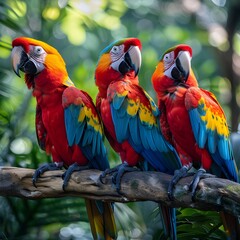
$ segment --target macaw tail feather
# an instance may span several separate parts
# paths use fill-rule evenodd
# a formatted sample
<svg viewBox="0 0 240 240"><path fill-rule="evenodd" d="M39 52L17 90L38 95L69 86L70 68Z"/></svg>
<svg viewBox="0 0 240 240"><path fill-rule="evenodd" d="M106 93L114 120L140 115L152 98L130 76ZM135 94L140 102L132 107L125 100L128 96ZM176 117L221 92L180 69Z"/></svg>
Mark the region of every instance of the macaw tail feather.
<svg viewBox="0 0 240 240"><path fill-rule="evenodd" d="M106 240L117 239L117 231L114 216L112 203L105 203L100 201L96 201L85 199L86 207L89 220L93 237L94 240Z"/></svg>
<svg viewBox="0 0 240 240"><path fill-rule="evenodd" d="M240 240L240 223L238 217L236 217L227 213L221 212L220 213L223 223L224 228L227 235L227 239L232 240Z"/></svg>
<svg viewBox="0 0 240 240"><path fill-rule="evenodd" d="M162 221L165 237L171 239L171 240L175 240L177 239L176 222L176 210L175 208L171 208L164 206L161 204L159 204L159 205L160 216Z"/></svg>

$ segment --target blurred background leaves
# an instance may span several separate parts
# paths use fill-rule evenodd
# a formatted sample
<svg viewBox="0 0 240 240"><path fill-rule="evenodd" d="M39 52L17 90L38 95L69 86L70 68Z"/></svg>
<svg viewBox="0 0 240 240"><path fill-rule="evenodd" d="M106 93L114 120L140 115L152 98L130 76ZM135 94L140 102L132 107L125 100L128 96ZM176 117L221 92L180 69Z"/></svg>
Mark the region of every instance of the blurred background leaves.
<svg viewBox="0 0 240 240"><path fill-rule="evenodd" d="M240 110L240 20L240 2L236 0L229 1L223 0L202 1L198 0L145 0L38 0L31 1L23 0L0 0L0 166L10 166L35 168L41 163L52 160L40 150L37 144L35 132L35 99L31 97L31 92L26 88L23 78L16 77L11 68L10 58L11 42L15 37L24 36L35 38L49 43L59 50L66 62L70 77L78 87L86 91L95 99L97 93L97 89L94 84L94 71L100 51L113 40L126 37L138 37L142 41L143 49L143 61L140 73L140 84L155 98L151 83L151 76L160 57L166 49L180 43L186 43L191 45L193 49L193 57L192 66L199 81L200 86L214 92L225 111L232 134L235 158L239 167L240 161L238 125ZM0 197L0 239L91 239L90 233L83 200L78 198L46 199L35 201L13 198L6 198ZM161 239L162 235L161 224L156 210L157 204L150 202L140 203L116 204L115 210L119 232L119 239ZM223 228L218 214L214 212L203 212L192 209L178 209L178 239L224 239ZM109 157L113 166L119 163L119 159L108 145Z"/></svg>

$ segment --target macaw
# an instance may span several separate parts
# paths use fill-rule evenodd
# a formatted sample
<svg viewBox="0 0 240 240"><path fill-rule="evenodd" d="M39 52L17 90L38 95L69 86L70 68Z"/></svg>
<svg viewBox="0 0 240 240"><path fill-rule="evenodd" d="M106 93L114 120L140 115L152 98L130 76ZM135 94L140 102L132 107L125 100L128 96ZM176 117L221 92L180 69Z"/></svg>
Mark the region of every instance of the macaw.
<svg viewBox="0 0 240 240"><path fill-rule="evenodd" d="M175 170L181 168L181 162L173 146L166 141L162 134L159 121L158 121L160 113L152 98L139 85L138 78L138 74L141 63L141 43L139 39L135 38L126 38L112 43L101 52L95 72L95 81L99 90L96 101L96 106L100 113L104 126L106 136L114 150L120 155L122 164L112 169L105 171L103 178L106 174L113 173L117 190L120 191L120 183L122 175L126 172L134 171L140 168L144 170L154 170L163 172L173 174ZM160 209L165 228L165 234L172 237L170 239L176 239L176 222L175 209L171 209L161 205Z"/></svg>
<svg viewBox="0 0 240 240"><path fill-rule="evenodd" d="M25 73L25 81L28 88L32 90L32 94L36 99L37 103L36 110L36 132L39 145L42 149L52 156L53 163L49 163L42 166L36 170L33 176L33 184L35 185L38 178L44 172L50 170L56 170L66 166L67 170L63 176L63 189L65 189L72 172L84 169L91 168L102 170L109 168L109 164L106 153L106 149L103 142L103 126L94 104L90 96L85 92L76 88L70 79L63 59L57 50L44 42L30 38L20 37L13 40L12 45L13 49L11 54L13 69L20 78L19 69ZM86 206L93 236L94 239L116 239L117 237L115 222L111 203L104 203L100 201L86 200Z"/></svg>
<svg viewBox="0 0 240 240"><path fill-rule="evenodd" d="M157 95L159 108L161 112L161 120L164 135L176 149L180 157L183 167L174 176L169 189L169 196L172 197L173 188L180 178L184 177L193 165L197 170L190 187L194 199L196 191L198 183L205 172L209 173L238 182L238 173L232 151L232 148L229 139L229 130L224 112L213 93L203 89L199 88L197 80L191 68L192 50L190 46L182 44L169 49L164 53L157 66L152 76L152 83ZM237 231L230 231L233 240L237 235ZM237 226L237 219L231 227Z"/></svg>

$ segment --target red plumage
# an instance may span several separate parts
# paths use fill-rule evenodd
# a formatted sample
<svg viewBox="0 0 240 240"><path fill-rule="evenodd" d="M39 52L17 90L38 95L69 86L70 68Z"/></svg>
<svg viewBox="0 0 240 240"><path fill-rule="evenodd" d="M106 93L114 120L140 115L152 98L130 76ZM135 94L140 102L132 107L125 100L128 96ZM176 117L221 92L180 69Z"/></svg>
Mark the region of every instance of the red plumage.
<svg viewBox="0 0 240 240"><path fill-rule="evenodd" d="M95 73L96 84L99 90L97 97L97 107L100 113L104 126L106 136L114 150L120 155L122 164L114 168L104 172L103 177L107 174L114 173L115 183L118 192L119 191L121 178L125 172L136 171L138 166L141 170L155 170L173 174L176 169L180 168L181 164L174 148L163 138L158 120L159 112L157 107L152 99L139 84L137 76L141 61L141 56L140 52L141 46L140 41L136 39L131 38L118 41L111 44L101 52ZM161 205L159 208L165 235L172 239L176 239L176 223L175 210Z"/></svg>
<svg viewBox="0 0 240 240"><path fill-rule="evenodd" d="M106 154L106 149L103 143L103 134L102 123L92 100L90 96L85 92L76 88L69 78L64 61L56 49L45 43L31 38L18 38L13 41L12 62L15 73L19 76L19 69L25 73L25 82L32 92L37 101L36 114L36 131L39 144L42 149L52 156L53 163L44 165L37 169L33 177L34 186L41 174L48 170L57 170L63 166L69 169L64 173L63 189L65 189L72 172L90 168L102 170L109 168L109 165ZM100 201L86 200L86 205L93 236L94 239L116 239L117 235L113 211L111 203L103 203Z"/></svg>
<svg viewBox="0 0 240 240"><path fill-rule="evenodd" d="M108 140L115 151L120 154L120 156L123 162L127 162L131 166L135 166L138 162L142 161L142 158L132 147L127 140L121 143L117 139L111 112L111 106L110 106L114 94L117 93L119 94L125 91L122 84L125 81L129 81L134 84L138 84L138 76L134 70L130 69L124 74L119 71L115 69L111 66L112 62L111 55L111 48L115 46L122 45L123 47L122 52L122 56L116 57L117 60L121 58L128 51L131 46L136 46L141 50L141 44L139 40L135 38L130 38L115 42L111 46L106 48L102 54L98 62L97 67L95 71L95 82L99 90L96 101L96 106L101 115L102 120L104 124L105 134ZM112 83L116 89L113 88L110 92L109 87ZM122 80L121 82L118 80Z"/></svg>
<svg viewBox="0 0 240 240"><path fill-rule="evenodd" d="M197 185L202 176L205 171L212 173L218 176L238 182L238 173L232 151L229 135L230 135L224 113L215 96L209 91L199 88L197 81L191 68L190 63L192 56L192 49L186 45L179 45L166 51L159 62L155 71L152 76L152 80L153 86L157 94L159 108L161 112L161 122L164 136L173 144L177 151L181 160L183 166L182 170L174 175L172 182L177 182L182 177L186 176L188 170L193 165L198 171L195 175L190 187L194 198L195 196ZM232 239L238 239L240 235L238 219L225 213L223 216L227 218L226 225L227 231ZM170 195L172 197L172 188Z"/></svg>

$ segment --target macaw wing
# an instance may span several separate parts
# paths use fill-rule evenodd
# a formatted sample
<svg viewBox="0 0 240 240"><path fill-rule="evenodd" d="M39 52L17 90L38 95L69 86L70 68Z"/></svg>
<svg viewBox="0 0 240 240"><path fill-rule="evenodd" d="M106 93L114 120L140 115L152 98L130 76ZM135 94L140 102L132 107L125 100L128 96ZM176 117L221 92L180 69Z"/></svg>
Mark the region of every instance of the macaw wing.
<svg viewBox="0 0 240 240"><path fill-rule="evenodd" d="M126 81L118 81L118 82L111 84L108 89L108 97L111 107L112 118L114 125L117 140L121 143L127 140L129 142L136 152L141 153L144 158L156 169L164 172L173 173L173 171L181 166L180 161L174 148L166 141L161 133L158 120L159 116L159 110L149 95L138 85L130 84Z"/></svg>
<svg viewBox="0 0 240 240"><path fill-rule="evenodd" d="M236 165L234 160L231 146L229 138L229 131L225 116L223 111L220 105L213 94L208 91L194 87L190 87L186 93L185 104L187 109L189 113L191 123L195 139L199 148L206 148L209 152L215 162L227 178L232 180L237 181L237 174Z"/></svg>
<svg viewBox="0 0 240 240"><path fill-rule="evenodd" d="M35 121L36 132L38 143L41 149L45 151L47 150L46 144L47 132L45 127L43 123L42 116L42 112L41 107L37 104L36 108L36 112Z"/></svg>
<svg viewBox="0 0 240 240"><path fill-rule="evenodd" d="M102 170L109 168L109 164L106 155L106 149L103 143L103 130L101 122L95 107L91 99L88 94L73 87L68 87L63 94L62 101L64 109L64 113L66 132L69 146L78 145L82 151L85 157L90 161L94 168Z"/></svg>

